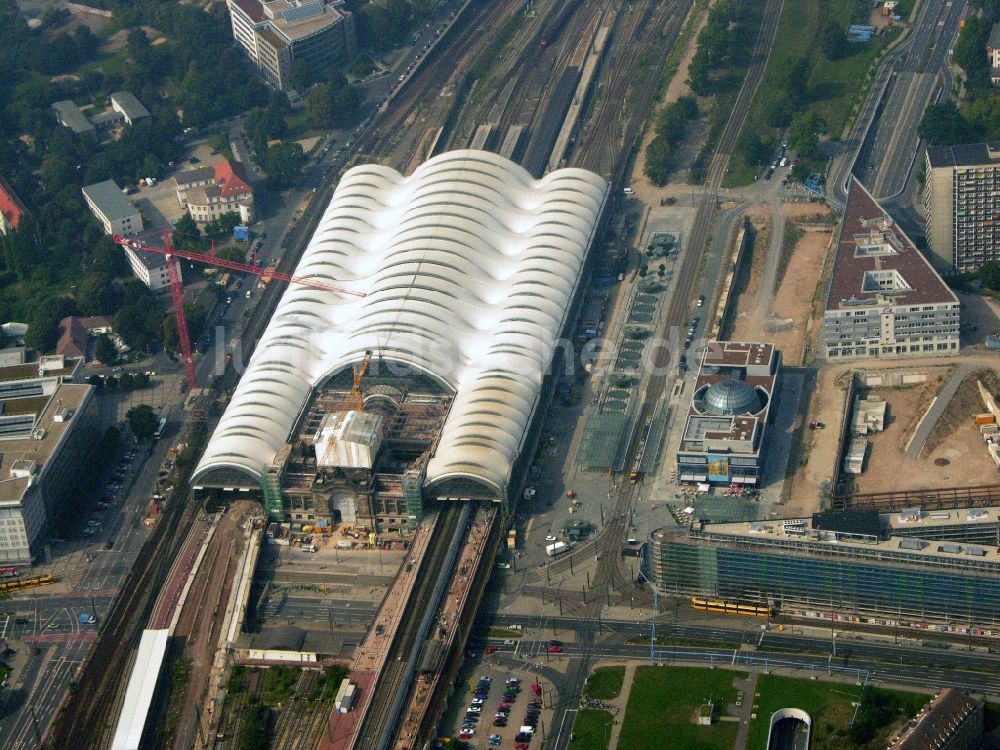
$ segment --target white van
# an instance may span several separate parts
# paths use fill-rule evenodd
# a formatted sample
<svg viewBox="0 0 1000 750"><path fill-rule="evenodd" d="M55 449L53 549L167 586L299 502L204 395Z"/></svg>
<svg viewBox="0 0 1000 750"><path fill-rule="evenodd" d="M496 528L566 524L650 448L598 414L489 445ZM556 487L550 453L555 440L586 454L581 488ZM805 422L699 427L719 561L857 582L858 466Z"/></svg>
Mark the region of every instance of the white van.
<svg viewBox="0 0 1000 750"><path fill-rule="evenodd" d="M788 164L788 159L787 157L783 157L780 162L780 167L786 167Z"/></svg>

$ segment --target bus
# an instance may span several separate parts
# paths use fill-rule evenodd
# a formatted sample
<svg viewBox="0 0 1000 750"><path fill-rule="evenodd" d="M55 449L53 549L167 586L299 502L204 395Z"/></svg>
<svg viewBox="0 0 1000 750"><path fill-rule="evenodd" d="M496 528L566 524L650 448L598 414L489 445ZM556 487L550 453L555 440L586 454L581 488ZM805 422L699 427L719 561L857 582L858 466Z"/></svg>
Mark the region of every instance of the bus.
<svg viewBox="0 0 1000 750"><path fill-rule="evenodd" d="M157 428L154 433L153 437L158 440L162 435L164 429L166 425L167 421L165 417L160 418Z"/></svg>
<svg viewBox="0 0 1000 750"><path fill-rule="evenodd" d="M774 613L774 609L770 606L714 599L706 599L698 597L692 597L690 601L693 608L698 610L728 614L742 615L764 617L771 617Z"/></svg>
<svg viewBox="0 0 1000 750"><path fill-rule="evenodd" d="M0 568L0 579L5 578L14 578L18 577L19 573L19 568L15 566L4 566Z"/></svg>

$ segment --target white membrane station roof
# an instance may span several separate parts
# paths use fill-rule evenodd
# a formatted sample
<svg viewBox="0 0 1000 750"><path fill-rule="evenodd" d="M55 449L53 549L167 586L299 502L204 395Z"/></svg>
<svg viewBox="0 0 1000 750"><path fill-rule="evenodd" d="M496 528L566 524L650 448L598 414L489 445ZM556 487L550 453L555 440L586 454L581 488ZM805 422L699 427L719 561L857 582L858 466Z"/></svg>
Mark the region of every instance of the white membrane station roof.
<svg viewBox="0 0 1000 750"><path fill-rule="evenodd" d="M607 192L607 182L596 174L571 168L554 171L538 181L518 165L494 153L462 149L436 156L406 178L387 166L365 164L345 173L294 274L367 294L360 297L293 284L286 289L195 472L195 484L214 469L236 470L258 478L288 438L313 390L331 376L361 361L368 350L380 359L428 374L456 394L436 450L427 467L426 486L451 478L482 481L503 494L578 285Z"/></svg>

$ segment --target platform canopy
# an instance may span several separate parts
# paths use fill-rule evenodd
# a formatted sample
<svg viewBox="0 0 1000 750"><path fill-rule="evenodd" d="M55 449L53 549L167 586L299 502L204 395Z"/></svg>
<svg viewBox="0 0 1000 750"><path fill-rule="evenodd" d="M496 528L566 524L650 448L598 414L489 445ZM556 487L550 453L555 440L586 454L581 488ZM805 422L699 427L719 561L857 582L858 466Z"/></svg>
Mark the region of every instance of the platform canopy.
<svg viewBox="0 0 1000 750"><path fill-rule="evenodd" d="M128 682L122 708L111 745L111 750L138 750L148 713L164 659L169 631L165 630L145 630L142 635L137 653Z"/></svg>

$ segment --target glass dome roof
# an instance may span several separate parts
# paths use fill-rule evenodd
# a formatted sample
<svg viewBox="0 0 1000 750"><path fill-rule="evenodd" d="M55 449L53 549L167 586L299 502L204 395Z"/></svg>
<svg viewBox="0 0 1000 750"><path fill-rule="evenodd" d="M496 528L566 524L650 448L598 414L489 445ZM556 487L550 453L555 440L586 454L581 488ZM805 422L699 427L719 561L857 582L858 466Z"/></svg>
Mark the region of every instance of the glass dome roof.
<svg viewBox="0 0 1000 750"><path fill-rule="evenodd" d="M760 408L760 401L754 387L745 381L733 379L727 379L711 384L705 391L702 399L704 411L710 414L722 416L730 416L757 412Z"/></svg>

